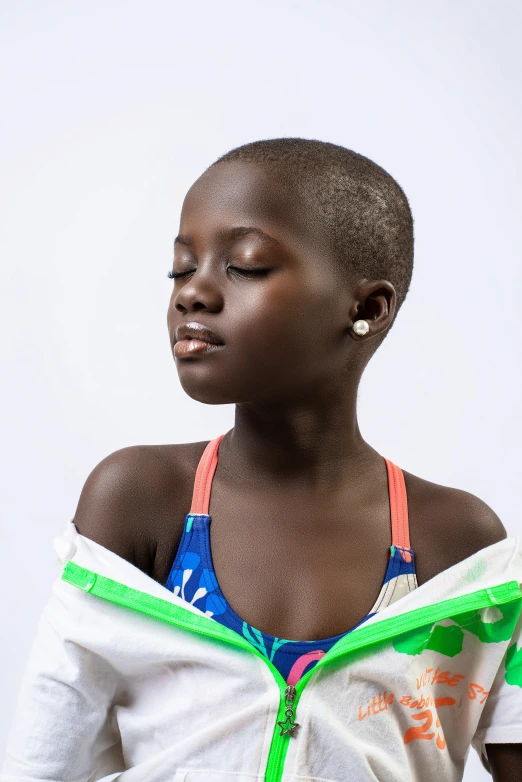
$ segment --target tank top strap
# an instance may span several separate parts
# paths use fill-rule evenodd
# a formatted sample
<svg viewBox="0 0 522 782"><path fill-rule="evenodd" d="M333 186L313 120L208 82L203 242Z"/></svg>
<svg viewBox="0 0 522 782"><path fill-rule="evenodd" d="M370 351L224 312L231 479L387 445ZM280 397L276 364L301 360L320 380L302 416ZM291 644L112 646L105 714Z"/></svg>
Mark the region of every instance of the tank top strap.
<svg viewBox="0 0 522 782"><path fill-rule="evenodd" d="M410 550L408 507L406 488L402 469L384 456L387 471L391 519L392 545L398 548ZM225 434L222 434L210 441L205 448L198 464L195 477L190 514L208 514L213 476L217 466L219 445Z"/></svg>
<svg viewBox="0 0 522 782"><path fill-rule="evenodd" d="M222 434L210 441L205 448L201 457L196 471L190 514L208 514L212 481L218 460L218 448L221 441L225 434Z"/></svg>
<svg viewBox="0 0 522 782"><path fill-rule="evenodd" d="M404 477L402 469L383 456L387 469L391 518L392 538L392 545L401 549L410 549L409 525L407 495Z"/></svg>

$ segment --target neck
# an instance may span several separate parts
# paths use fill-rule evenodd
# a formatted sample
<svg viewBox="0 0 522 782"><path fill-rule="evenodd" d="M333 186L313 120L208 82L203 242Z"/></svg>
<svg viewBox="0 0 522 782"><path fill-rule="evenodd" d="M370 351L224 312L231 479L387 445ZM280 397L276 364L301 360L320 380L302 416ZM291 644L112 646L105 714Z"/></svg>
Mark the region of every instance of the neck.
<svg viewBox="0 0 522 782"><path fill-rule="evenodd" d="M335 407L322 404L316 407L307 403L296 405L294 400L291 408L280 405L242 403L236 405L234 427L227 432L220 445L219 452L220 471L230 474L244 485L271 485L275 487L323 491L357 483L363 474L367 476L370 468L375 466L382 471L382 456L363 439L359 429L356 412L356 399L352 405Z"/></svg>

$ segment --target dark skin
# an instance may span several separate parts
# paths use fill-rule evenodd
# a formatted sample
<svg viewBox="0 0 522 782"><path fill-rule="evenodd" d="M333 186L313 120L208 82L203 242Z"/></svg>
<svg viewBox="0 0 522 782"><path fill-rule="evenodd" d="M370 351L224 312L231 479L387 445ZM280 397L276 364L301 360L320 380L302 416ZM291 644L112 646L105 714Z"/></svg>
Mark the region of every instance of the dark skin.
<svg viewBox="0 0 522 782"><path fill-rule="evenodd" d="M251 625L271 635L296 640L322 639L345 632L367 615L381 588L391 543L389 499L386 469L382 455L364 440L358 428L356 405L360 376L394 318L397 292L388 280L338 279L321 227L292 190L291 184L256 163L228 162L209 169L192 186L184 199L172 270L185 274L174 281L167 319L170 342L174 346L177 325L196 320L216 332L226 344L219 352L175 358L181 385L190 397L206 404L235 404L235 422L221 442L210 501L212 558L219 585L233 609ZM194 443L123 448L107 457L93 470L83 489L74 520L78 531L121 556L164 585L180 543L185 515L190 509L196 467L208 441ZM507 535L495 512L478 497L465 491L432 483L403 470L408 498L411 544L415 552L419 584ZM491 744L488 751L494 782L522 779L522 745ZM368 320L371 331L362 338L350 329L357 319ZM270 269L266 274L248 275L248 269ZM239 226L258 230L230 233Z"/></svg>

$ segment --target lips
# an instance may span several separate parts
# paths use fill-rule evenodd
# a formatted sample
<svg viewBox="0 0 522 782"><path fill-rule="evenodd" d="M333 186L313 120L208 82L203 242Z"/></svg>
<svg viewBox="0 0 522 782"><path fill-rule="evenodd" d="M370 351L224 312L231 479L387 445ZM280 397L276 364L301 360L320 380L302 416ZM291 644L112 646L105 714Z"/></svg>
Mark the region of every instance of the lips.
<svg viewBox="0 0 522 782"><path fill-rule="evenodd" d="M187 339L193 339L203 341L212 344L223 345L224 341L215 333L198 322L189 322L178 325L176 329L176 342Z"/></svg>

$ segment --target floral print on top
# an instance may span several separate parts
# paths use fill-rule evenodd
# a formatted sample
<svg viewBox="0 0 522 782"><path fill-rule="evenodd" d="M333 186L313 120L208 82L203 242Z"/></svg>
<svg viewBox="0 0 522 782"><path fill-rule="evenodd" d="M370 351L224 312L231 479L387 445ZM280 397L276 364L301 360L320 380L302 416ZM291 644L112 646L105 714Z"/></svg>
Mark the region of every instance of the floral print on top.
<svg viewBox="0 0 522 782"><path fill-rule="evenodd" d="M360 625L376 613L417 587L413 549L392 545L384 582L377 600L369 613L356 626L341 634L323 639L307 641L298 641L271 636L250 625L234 612L221 591L213 567L210 546L210 515L188 513L185 518L183 535L165 587L215 620L240 634L273 663L288 685L295 685L339 639Z"/></svg>

